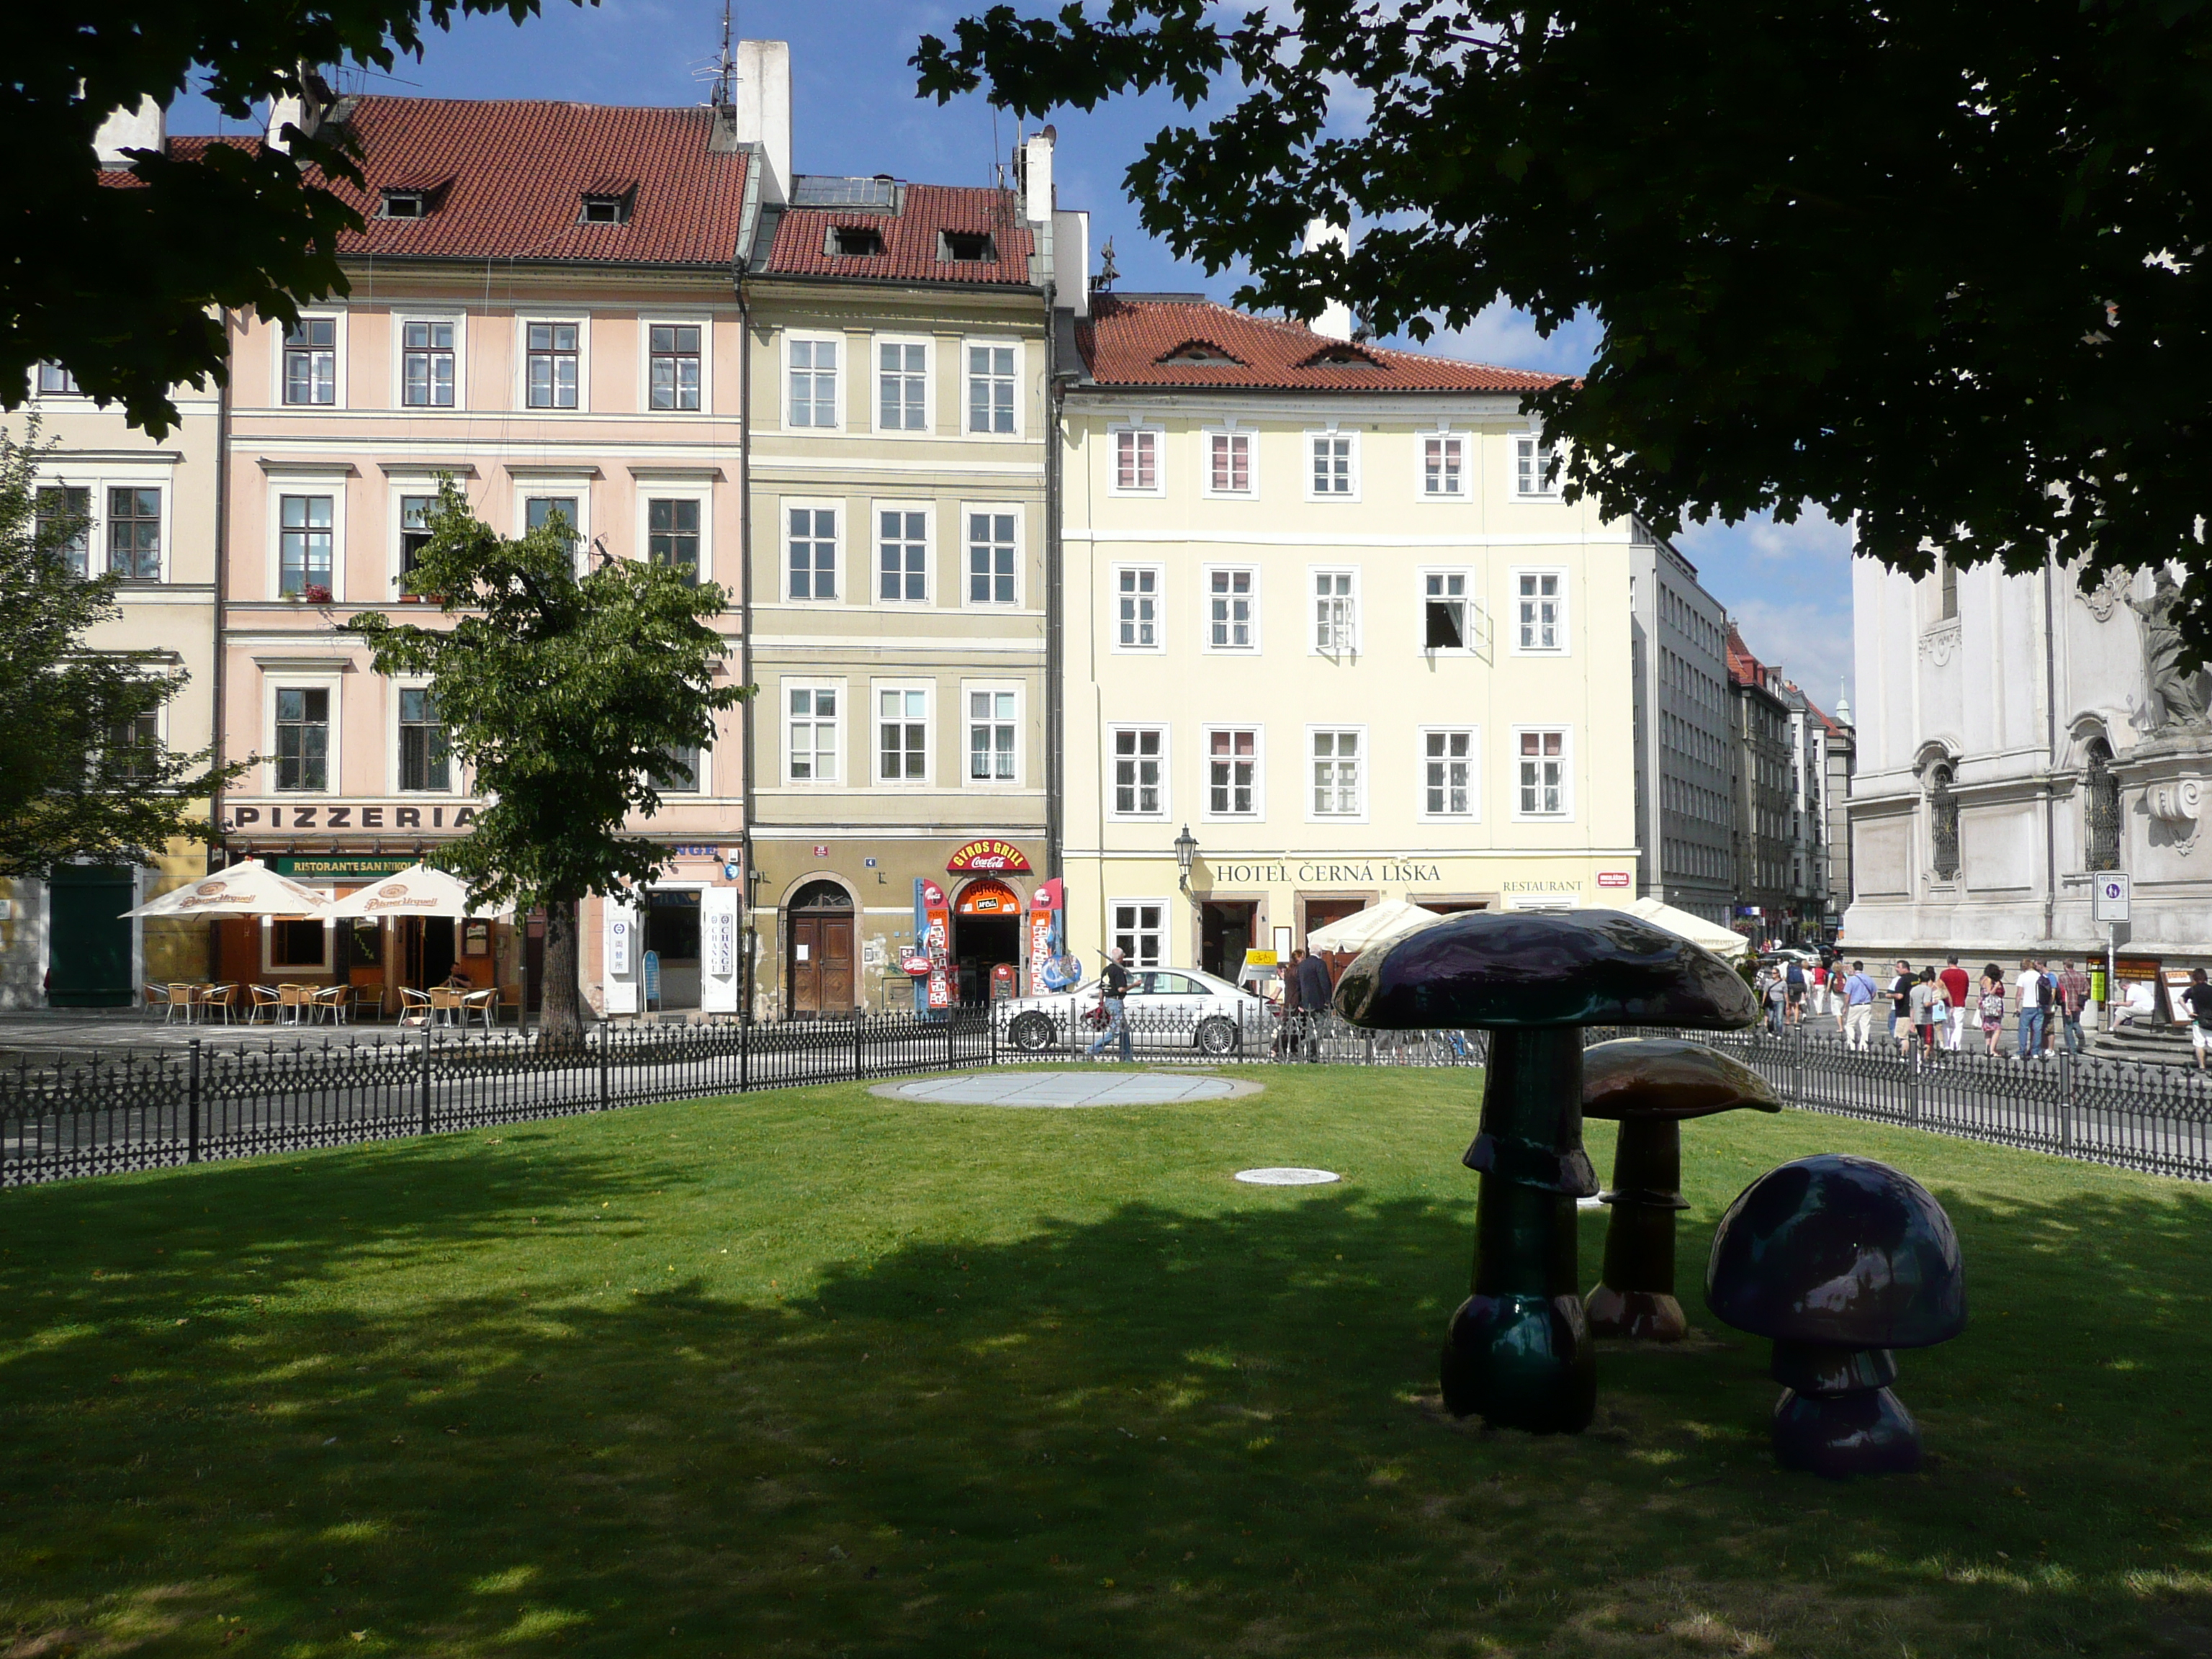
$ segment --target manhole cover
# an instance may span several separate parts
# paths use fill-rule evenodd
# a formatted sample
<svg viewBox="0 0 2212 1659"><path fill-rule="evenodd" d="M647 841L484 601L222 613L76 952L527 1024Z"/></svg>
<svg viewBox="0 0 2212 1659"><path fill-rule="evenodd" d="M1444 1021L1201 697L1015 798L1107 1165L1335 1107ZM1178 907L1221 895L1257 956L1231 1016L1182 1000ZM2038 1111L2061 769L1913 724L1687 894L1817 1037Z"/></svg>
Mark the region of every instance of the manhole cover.
<svg viewBox="0 0 2212 1659"><path fill-rule="evenodd" d="M1295 1167L1264 1167L1239 1170L1233 1178L1240 1182L1268 1186L1298 1186L1332 1183L1342 1179L1334 1172L1314 1168Z"/></svg>

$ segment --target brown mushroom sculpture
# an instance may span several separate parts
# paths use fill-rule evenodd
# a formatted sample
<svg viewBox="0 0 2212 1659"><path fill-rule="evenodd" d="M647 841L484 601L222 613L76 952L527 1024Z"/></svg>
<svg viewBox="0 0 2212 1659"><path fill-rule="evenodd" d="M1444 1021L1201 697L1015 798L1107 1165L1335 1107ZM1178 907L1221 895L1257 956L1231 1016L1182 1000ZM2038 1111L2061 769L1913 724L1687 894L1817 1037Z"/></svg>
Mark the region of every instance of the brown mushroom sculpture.
<svg viewBox="0 0 2212 1659"><path fill-rule="evenodd" d="M1611 1189L1601 1196L1610 1209L1601 1278L1585 1299L1592 1334L1670 1343L1686 1335L1688 1325L1674 1291L1676 1212L1687 1206L1680 1194L1680 1124L1686 1121L1741 1108L1778 1113L1781 1104L1773 1089L1749 1066L1708 1046L1678 1039L1621 1039L1592 1046L1583 1053L1583 1115L1620 1123Z"/></svg>

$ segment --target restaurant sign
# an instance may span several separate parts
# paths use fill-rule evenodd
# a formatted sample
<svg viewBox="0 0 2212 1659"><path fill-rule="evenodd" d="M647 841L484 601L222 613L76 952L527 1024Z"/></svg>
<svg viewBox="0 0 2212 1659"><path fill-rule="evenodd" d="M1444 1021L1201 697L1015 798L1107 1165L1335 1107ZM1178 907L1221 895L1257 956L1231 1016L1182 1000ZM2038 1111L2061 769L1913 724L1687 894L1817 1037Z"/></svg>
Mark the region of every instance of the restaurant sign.
<svg viewBox="0 0 2212 1659"><path fill-rule="evenodd" d="M990 839L973 841L962 846L952 854L946 866L949 872L1030 872L1031 866L1018 847L1001 840Z"/></svg>
<svg viewBox="0 0 2212 1659"><path fill-rule="evenodd" d="M235 832L249 836L265 830L331 831L461 830L472 827L480 809L474 803L427 805L419 800L409 803L353 801L238 805L231 810L231 827Z"/></svg>
<svg viewBox="0 0 2212 1659"><path fill-rule="evenodd" d="M354 855L284 854L270 857L266 863L279 875L296 879L368 880L394 874L414 866L418 860L411 855L386 856Z"/></svg>

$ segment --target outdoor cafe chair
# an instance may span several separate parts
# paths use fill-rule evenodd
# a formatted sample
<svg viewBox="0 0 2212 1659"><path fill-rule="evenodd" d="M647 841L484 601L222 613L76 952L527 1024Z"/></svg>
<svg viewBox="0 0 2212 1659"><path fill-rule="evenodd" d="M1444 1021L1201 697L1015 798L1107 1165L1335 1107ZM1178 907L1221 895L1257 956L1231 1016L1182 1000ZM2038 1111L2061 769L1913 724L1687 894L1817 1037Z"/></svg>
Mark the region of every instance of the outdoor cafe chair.
<svg viewBox="0 0 2212 1659"><path fill-rule="evenodd" d="M445 1024L465 1021L465 1012L460 991L447 988L434 988L429 994L429 1005L434 1023Z"/></svg>
<svg viewBox="0 0 2212 1659"><path fill-rule="evenodd" d="M334 1024L345 1024L353 999L353 988L349 984L331 986L317 990L313 994L313 1012L318 1020L326 1012Z"/></svg>
<svg viewBox="0 0 2212 1659"><path fill-rule="evenodd" d="M313 1017L314 987L284 982L277 987L281 1023L297 1024Z"/></svg>
<svg viewBox="0 0 2212 1659"><path fill-rule="evenodd" d="M227 1024L233 1023L239 987L234 981L207 985L198 988L195 994L195 1001L201 1009L219 1012L222 1022Z"/></svg>
<svg viewBox="0 0 2212 1659"><path fill-rule="evenodd" d="M402 1024L414 1024L418 1020L426 1024L431 1020L432 1000L428 994L411 988L402 987L398 990L401 1001Z"/></svg>
<svg viewBox="0 0 2212 1659"><path fill-rule="evenodd" d="M165 984L149 983L143 986L143 1012L150 1018L157 1009L161 1011L164 1023L167 1020L173 1005L168 987Z"/></svg>
<svg viewBox="0 0 2212 1659"><path fill-rule="evenodd" d="M494 988L462 994L461 1000L461 1023L465 1030L471 1012L478 1015L486 1031L489 1031L493 1027L499 994Z"/></svg>
<svg viewBox="0 0 2212 1659"><path fill-rule="evenodd" d="M195 987L186 982L171 982L167 988L169 1004L168 1012L165 1017L165 1023L180 1012L186 1023L191 1023L197 1015Z"/></svg>
<svg viewBox="0 0 2212 1659"><path fill-rule="evenodd" d="M246 1013L246 1024L260 1024L263 1013L266 1011L271 1022L276 1020L282 1005L279 993L272 988L258 984L246 986L250 1003Z"/></svg>

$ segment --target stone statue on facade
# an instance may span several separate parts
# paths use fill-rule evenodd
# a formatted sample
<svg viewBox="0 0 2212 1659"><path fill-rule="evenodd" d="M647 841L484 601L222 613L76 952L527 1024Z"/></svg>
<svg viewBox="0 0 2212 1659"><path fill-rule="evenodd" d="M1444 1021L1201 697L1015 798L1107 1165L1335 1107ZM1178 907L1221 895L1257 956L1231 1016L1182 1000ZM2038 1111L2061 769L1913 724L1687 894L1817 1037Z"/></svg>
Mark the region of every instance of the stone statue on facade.
<svg viewBox="0 0 2212 1659"><path fill-rule="evenodd" d="M2169 572L2161 568L2157 573L2154 592L2147 599L2130 599L2126 602L2138 615L2142 625L2145 672L2148 690L2157 696L2162 710L2154 730L2159 733L2212 731L2212 712L2209 712L2202 671L2183 669L2181 634L2173 615L2182 592Z"/></svg>

